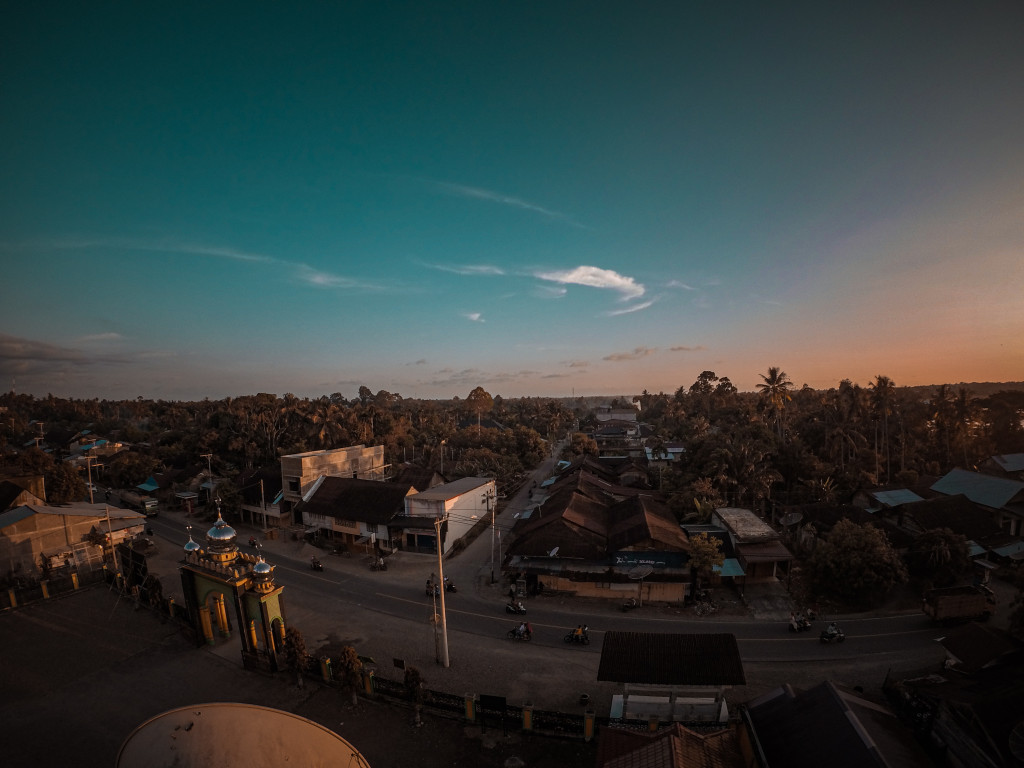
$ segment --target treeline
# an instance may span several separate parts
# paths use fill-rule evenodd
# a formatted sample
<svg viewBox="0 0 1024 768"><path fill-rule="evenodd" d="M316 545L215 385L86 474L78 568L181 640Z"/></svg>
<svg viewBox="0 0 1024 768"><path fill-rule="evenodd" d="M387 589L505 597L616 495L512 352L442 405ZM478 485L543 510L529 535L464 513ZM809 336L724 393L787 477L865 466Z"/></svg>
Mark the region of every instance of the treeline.
<svg viewBox="0 0 1024 768"><path fill-rule="evenodd" d="M767 505L847 500L857 489L892 484L912 486L922 477L939 477L955 467L980 470L992 455L1024 451L1024 390L1006 388L979 398L965 386L942 385L929 388L902 388L883 375L863 387L846 379L828 391L795 387L784 371L771 367L754 393L739 393L727 378L705 370L690 387L682 386L672 394L645 392L637 398L643 419L655 429L653 445L680 440L687 448L682 462L659 479L679 515L723 504L766 510Z"/></svg>

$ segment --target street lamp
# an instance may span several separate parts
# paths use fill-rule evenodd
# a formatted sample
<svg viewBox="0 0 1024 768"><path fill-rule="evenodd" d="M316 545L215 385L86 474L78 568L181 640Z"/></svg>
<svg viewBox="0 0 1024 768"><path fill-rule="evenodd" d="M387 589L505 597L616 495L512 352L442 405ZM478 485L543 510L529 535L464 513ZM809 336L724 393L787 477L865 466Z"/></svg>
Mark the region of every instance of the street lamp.
<svg viewBox="0 0 1024 768"><path fill-rule="evenodd" d="M447 515L436 518L434 522L437 548L440 602L441 630L441 665L446 668L450 666L447 634L445 600L445 586L443 570L443 547L441 535L441 524L448 521Z"/></svg>

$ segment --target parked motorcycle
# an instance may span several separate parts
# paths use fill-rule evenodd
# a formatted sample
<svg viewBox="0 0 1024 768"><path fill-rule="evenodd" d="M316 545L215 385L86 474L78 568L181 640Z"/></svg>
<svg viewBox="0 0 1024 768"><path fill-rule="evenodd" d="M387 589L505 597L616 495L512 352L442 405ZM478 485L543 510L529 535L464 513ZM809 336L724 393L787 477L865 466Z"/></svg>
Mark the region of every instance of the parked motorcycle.
<svg viewBox="0 0 1024 768"><path fill-rule="evenodd" d="M837 642L841 643L845 641L845 634L839 627L832 627L821 632L819 637L822 644Z"/></svg>
<svg viewBox="0 0 1024 768"><path fill-rule="evenodd" d="M505 609L507 613L516 614L526 614L526 609L524 605L523 605L521 601L514 601L506 604Z"/></svg>
<svg viewBox="0 0 1024 768"><path fill-rule="evenodd" d="M445 580L445 591L453 593L457 592L456 586L452 582Z"/></svg>
<svg viewBox="0 0 1024 768"><path fill-rule="evenodd" d="M323 566L320 560L314 556L311 559L311 569L314 571L323 571Z"/></svg>

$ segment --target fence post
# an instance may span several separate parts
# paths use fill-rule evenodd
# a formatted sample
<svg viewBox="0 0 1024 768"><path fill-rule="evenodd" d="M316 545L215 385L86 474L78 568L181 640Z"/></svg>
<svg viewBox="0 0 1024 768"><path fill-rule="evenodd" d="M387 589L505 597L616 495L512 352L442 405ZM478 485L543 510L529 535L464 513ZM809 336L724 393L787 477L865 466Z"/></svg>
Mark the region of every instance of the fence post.
<svg viewBox="0 0 1024 768"><path fill-rule="evenodd" d="M16 594L14 588L9 588L8 593L10 603L12 608L16 608L18 604L17 605L17 601Z"/></svg>
<svg viewBox="0 0 1024 768"><path fill-rule="evenodd" d="M74 572L71 574L73 589L77 591L79 588L79 578L77 572Z"/></svg>
<svg viewBox="0 0 1024 768"><path fill-rule="evenodd" d="M46 580L42 580L40 584L42 590L42 594L44 599L48 599L50 597L49 592L49 582Z"/></svg>
<svg viewBox="0 0 1024 768"><path fill-rule="evenodd" d="M593 740L595 733L596 718L594 710L589 709L584 712L584 739L587 743Z"/></svg>
<svg viewBox="0 0 1024 768"><path fill-rule="evenodd" d="M331 662L329 656L322 656L320 659L320 665L322 677L325 682L330 682L332 679L332 675Z"/></svg>
<svg viewBox="0 0 1024 768"><path fill-rule="evenodd" d="M656 732L659 727L659 717L655 715L649 716L648 729L651 732Z"/></svg>
<svg viewBox="0 0 1024 768"><path fill-rule="evenodd" d="M465 705L465 716L467 721L471 722L475 722L476 718L475 713L475 695L471 693L467 693L464 695Z"/></svg>
<svg viewBox="0 0 1024 768"><path fill-rule="evenodd" d="M369 696L374 695L374 673L371 669L370 671L365 671L363 675L363 681L364 693Z"/></svg>
<svg viewBox="0 0 1024 768"><path fill-rule="evenodd" d="M533 707L532 703L525 703L522 709L522 719L523 717L522 727L524 731L533 731Z"/></svg>
<svg viewBox="0 0 1024 768"><path fill-rule="evenodd" d="M168 605L168 611L171 618L175 617L175 601L173 597L169 597L167 605Z"/></svg>

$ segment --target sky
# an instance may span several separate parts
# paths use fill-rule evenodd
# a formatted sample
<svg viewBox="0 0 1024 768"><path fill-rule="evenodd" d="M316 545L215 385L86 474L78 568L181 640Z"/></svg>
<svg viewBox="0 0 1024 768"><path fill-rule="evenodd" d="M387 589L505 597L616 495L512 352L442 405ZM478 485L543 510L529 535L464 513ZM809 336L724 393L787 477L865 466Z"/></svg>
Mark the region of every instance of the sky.
<svg viewBox="0 0 1024 768"><path fill-rule="evenodd" d="M264 392L355 397L360 386L418 398L462 398L479 385L493 395L561 397L673 392L709 369L749 391L776 365L797 385L825 388L887 376L898 385L1024 380L1024 4L1013 2L758 3L736 2L159 2L19 3L6 9L0 44L0 391L78 398L217 399Z"/></svg>

